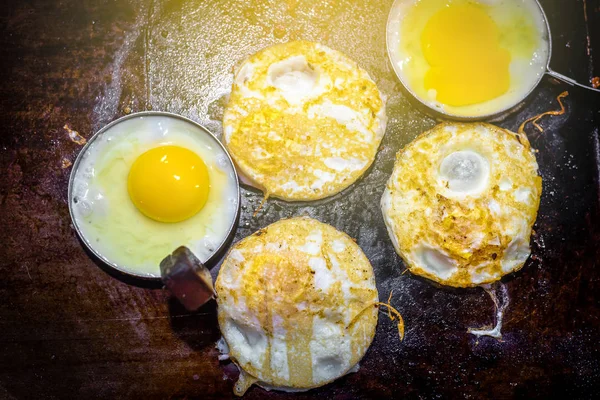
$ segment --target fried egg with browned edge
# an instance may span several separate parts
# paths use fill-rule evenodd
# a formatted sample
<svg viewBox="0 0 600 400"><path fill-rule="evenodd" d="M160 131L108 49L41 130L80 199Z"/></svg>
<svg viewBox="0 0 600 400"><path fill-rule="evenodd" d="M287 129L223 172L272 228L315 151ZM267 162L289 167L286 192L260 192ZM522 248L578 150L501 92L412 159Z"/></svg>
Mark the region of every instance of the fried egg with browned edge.
<svg viewBox="0 0 600 400"><path fill-rule="evenodd" d="M303 201L319 199L334 195L354 183L372 164L386 128L385 102L375 83L363 69L343 54L320 44L304 41L295 41L266 48L247 59L239 68L235 76L230 100L224 114L224 141L241 174L254 186L264 191L267 196L273 196L290 201Z"/></svg>
<svg viewBox="0 0 600 400"><path fill-rule="evenodd" d="M421 135L397 154L396 162L381 201L382 212L390 236L397 252L412 272L448 286L467 287L494 282L506 274L520 269L530 255L530 237L539 207L542 185L535 156L526 137L486 123L442 123Z"/></svg>
<svg viewBox="0 0 600 400"><path fill-rule="evenodd" d="M235 387L235 393L241 395L254 383L266 388L292 391L309 389L324 385L353 370L365 353L373 339L377 322L377 308L378 294L371 264L359 247L350 237L329 225L307 217L297 217L276 222L237 243L229 252L221 267L216 283L219 325L229 349L230 358L240 367L240 378Z"/></svg>

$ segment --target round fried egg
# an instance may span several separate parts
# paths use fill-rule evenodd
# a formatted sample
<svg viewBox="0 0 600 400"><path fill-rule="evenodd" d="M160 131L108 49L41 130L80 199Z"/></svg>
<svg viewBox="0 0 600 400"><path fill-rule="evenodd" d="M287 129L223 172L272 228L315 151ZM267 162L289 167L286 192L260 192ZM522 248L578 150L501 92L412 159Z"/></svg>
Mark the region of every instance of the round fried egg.
<svg viewBox="0 0 600 400"><path fill-rule="evenodd" d="M224 141L240 171L252 185L262 190L268 195L292 201L321 199L335 194L351 185L368 169L374 159L386 127L385 102L376 85L366 72L344 55L320 44L304 41L296 41L269 47L252 56L241 65L236 74L229 103L224 114Z"/></svg>
<svg viewBox="0 0 600 400"><path fill-rule="evenodd" d="M83 239L102 259L122 270L139 276L160 277L159 262L179 246L187 246L201 261L207 261L225 240L237 217L238 205L238 186L234 168L226 152L212 135L182 118L155 113L151 115L138 114L119 121L95 137L84 151L73 173L70 203L75 223Z"/></svg>
<svg viewBox="0 0 600 400"><path fill-rule="evenodd" d="M443 123L424 133L398 153L393 172L387 184L381 203L384 219L394 246L411 271L445 285L464 287L490 283L522 267L530 253L530 235L536 218L540 200L542 179L538 174L538 166L534 154L526 137L492 125L483 123L464 124L460 123Z"/></svg>
<svg viewBox="0 0 600 400"><path fill-rule="evenodd" d="M374 336L377 320L377 308L373 305L378 296L371 264L359 247L350 237L328 225L307 217L299 217L279 221L237 243L230 251L223 263L216 282L219 324L233 360L241 369L240 379L235 388L236 394L243 394L251 384L256 383L264 387L286 390L298 390L314 388L326 384L351 371L364 355Z"/></svg>

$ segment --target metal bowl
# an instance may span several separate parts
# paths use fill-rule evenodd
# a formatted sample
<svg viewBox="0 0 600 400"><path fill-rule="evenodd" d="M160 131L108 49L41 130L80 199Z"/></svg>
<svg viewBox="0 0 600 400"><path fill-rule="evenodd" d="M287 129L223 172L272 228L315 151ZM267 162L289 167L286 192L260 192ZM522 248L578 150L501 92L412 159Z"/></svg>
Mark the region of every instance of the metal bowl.
<svg viewBox="0 0 600 400"><path fill-rule="evenodd" d="M73 207L73 184L81 162L88 149L95 141L112 128L122 123L133 119L157 116L181 120L190 125L196 130L203 133L218 146L222 149L227 156L228 162L234 172L235 180L237 191L237 203L235 213L235 217L228 229L225 237L211 253L207 260L200 260L209 268L215 265L222 256L233 239L239 221L240 211L240 191L239 182L235 166L227 150L215 136L211 132L201 125L189 119L179 115L167 112L153 111L145 111L131 114L118 119L105 126L97 132L90 138L77 157L73 165L70 176L68 187L68 203L71 219L74 227L81 241L89 253L110 269L106 272L111 272L118 277L123 276L128 280L154 282L159 283L161 280L160 274L153 276L136 272L129 269L125 265L121 265L114 262L103 256L85 236L76 220ZM157 271L159 271L159 265L157 261Z"/></svg>

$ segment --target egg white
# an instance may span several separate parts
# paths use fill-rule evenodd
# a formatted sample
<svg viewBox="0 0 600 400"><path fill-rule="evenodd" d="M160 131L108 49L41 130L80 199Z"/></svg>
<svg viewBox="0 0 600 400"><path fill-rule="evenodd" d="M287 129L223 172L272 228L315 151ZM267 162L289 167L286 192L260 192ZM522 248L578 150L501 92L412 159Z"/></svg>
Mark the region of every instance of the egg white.
<svg viewBox="0 0 600 400"><path fill-rule="evenodd" d="M237 186L235 172L227 155L214 139L195 126L183 120L165 116L152 115L134 117L118 123L102 133L88 146L74 174L72 190L70 201L76 223L85 240L103 259L125 271L142 276L160 276L159 262L178 247L184 245L191 249L201 261L207 261L225 238L236 217L238 202ZM130 167L138 157L148 150L163 145L174 145L186 148L198 154L207 166L211 188L206 204L200 212L187 220L176 223L163 223L152 220L141 213L129 198L127 182Z"/></svg>

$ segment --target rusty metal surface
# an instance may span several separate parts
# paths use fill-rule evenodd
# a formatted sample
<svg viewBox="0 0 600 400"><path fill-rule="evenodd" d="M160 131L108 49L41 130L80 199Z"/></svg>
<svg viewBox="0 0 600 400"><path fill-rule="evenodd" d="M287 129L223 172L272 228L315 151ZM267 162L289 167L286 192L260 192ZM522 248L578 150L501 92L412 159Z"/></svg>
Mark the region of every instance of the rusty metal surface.
<svg viewBox="0 0 600 400"><path fill-rule="evenodd" d="M394 324L381 315L374 343L363 360L360 371L325 387L302 394L269 393L253 387L246 398L501 398L596 397L600 384L600 286L599 97L573 88L566 100L567 114L543 119L544 133L528 129L533 146L537 148L544 189L531 258L521 271L504 279L511 299L504 322L504 341L471 336L466 329L493 323L491 299L480 289L457 290L439 287L406 273L386 234L378 203L398 149L435 122L415 109L402 94L385 55L384 24L391 1L261 1L259 5L250 2L139 0L117 1L68 0L57 2L33 0L2 4L0 14L0 250L0 398L231 398L236 371L231 364L219 363L214 345L219 336L214 302L190 314L161 289L137 287L110 276L84 252L71 225L66 200L69 166L81 147L68 135L87 137L108 122L131 111L156 109L184 114L220 135L222 111L232 78L231 67L251 53L271 43L298 38L318 40L351 56L370 72L388 97L390 124L374 166L360 182L334 198L314 204L289 204L273 200L253 219L261 194L245 189L237 240L284 216L309 214L354 236L373 264L381 298L394 289L393 305L405 316L406 340L399 344ZM593 52L600 44L600 0L566 1L544 0L554 37L553 69L585 82L600 74L600 65ZM567 87L546 78L522 109L497 124L515 130L522 120L556 106L555 97Z"/></svg>

